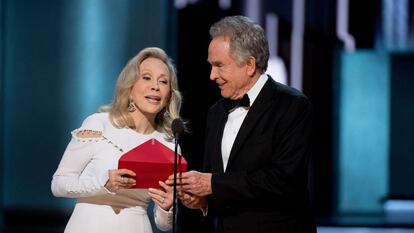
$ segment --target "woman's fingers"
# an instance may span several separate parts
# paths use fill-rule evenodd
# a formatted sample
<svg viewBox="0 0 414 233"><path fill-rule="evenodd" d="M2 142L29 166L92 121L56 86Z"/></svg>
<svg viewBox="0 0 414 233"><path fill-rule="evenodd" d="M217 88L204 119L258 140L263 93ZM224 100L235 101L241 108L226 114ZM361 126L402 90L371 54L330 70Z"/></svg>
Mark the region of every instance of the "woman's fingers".
<svg viewBox="0 0 414 233"><path fill-rule="evenodd" d="M159 181L159 183L160 187L167 191L167 192L172 191L173 187L172 187L168 185L162 181Z"/></svg>
<svg viewBox="0 0 414 233"><path fill-rule="evenodd" d="M159 205L162 209L165 203L165 197L161 194L163 193L158 191L161 191L156 189L150 188L149 189L148 193L152 200L158 205Z"/></svg>
<svg viewBox="0 0 414 233"><path fill-rule="evenodd" d="M120 175L120 179L121 187L128 188L130 188L136 185L136 180L133 178L131 178L136 176L136 175L133 171L126 169L119 169L118 171L118 175Z"/></svg>
<svg viewBox="0 0 414 233"><path fill-rule="evenodd" d="M165 210L169 210L171 208L173 201L173 199L172 188L161 181L159 181L160 189L150 188L148 189L148 193L149 195L155 203L163 209Z"/></svg>
<svg viewBox="0 0 414 233"><path fill-rule="evenodd" d="M133 177L137 175L132 171L127 169L113 169L108 171L109 179L105 187L111 191L114 192L118 191L120 189L126 189L134 187L136 185L136 181Z"/></svg>
<svg viewBox="0 0 414 233"><path fill-rule="evenodd" d="M119 175L123 176L126 175L135 177L136 175L134 172L128 169L122 168L124 169L119 169L117 170L119 174Z"/></svg>
<svg viewBox="0 0 414 233"><path fill-rule="evenodd" d="M163 196L161 194L160 190L152 188L149 188L148 191L149 196L155 200L157 200L161 201L161 200Z"/></svg>
<svg viewBox="0 0 414 233"><path fill-rule="evenodd" d="M130 185L135 186L136 182L136 180L132 178L124 176L122 176L121 180L121 184L126 185Z"/></svg>

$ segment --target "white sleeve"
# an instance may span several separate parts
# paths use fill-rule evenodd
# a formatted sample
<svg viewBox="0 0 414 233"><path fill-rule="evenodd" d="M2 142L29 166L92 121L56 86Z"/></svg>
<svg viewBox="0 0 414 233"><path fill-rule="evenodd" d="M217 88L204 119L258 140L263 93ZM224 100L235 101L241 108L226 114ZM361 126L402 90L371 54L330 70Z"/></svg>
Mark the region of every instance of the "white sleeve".
<svg viewBox="0 0 414 233"><path fill-rule="evenodd" d="M95 148L101 138L80 138L76 136L76 133L83 130L87 130L100 131L95 127L91 128L89 127L91 119L87 118L84 122L81 128L72 132L72 138L67 147L52 180L51 189L54 196L61 197L74 197L72 198L92 196L102 194L110 193L104 186L108 179L108 171L103 171L102 174L94 174L90 172L86 173L84 171L87 166L94 166L91 162L93 159Z"/></svg>
<svg viewBox="0 0 414 233"><path fill-rule="evenodd" d="M171 229L172 227L172 221L173 215L172 208L168 211L166 211L158 206L157 204L154 204L154 220L157 227L159 229L163 231L166 231Z"/></svg>

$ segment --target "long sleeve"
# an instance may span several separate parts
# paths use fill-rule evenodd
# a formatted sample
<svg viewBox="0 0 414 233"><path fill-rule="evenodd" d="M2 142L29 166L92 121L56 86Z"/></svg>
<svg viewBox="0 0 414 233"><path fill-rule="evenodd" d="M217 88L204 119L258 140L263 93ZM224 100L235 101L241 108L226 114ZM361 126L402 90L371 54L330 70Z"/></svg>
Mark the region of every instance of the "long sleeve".
<svg viewBox="0 0 414 233"><path fill-rule="evenodd" d="M159 230L165 231L170 230L172 227L172 210L166 211L161 208L157 205L155 203L154 208L154 220Z"/></svg>
<svg viewBox="0 0 414 233"><path fill-rule="evenodd" d="M94 148L98 142L98 139L87 140L83 141L73 138L68 145L57 170L53 176L52 185L52 193L58 197L84 197L108 193L108 192L104 186L108 178L108 172L102 172L99 174L95 174L91 172L83 172L87 166L92 166L95 164L90 163L93 159ZM92 169L88 169L88 171L93 170L99 170L92 167Z"/></svg>
<svg viewBox="0 0 414 233"><path fill-rule="evenodd" d="M81 128L72 132L72 138L65 151L56 172L53 176L51 187L53 194L58 197L71 197L75 198L80 197L85 197L108 193L109 192L104 186L108 179L108 169L102 169L108 163L101 160L103 159L101 158L94 157L98 149L98 144L104 144L103 137L89 138L80 138L75 134L83 130L92 130L100 133L102 129L93 117L88 117L83 123Z"/></svg>

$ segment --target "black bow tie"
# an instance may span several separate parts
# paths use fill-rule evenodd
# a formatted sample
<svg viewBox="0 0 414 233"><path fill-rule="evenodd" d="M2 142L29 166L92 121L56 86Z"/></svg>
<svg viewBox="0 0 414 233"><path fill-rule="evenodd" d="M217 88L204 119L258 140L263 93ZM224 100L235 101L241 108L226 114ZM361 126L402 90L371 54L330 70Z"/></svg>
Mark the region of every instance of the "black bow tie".
<svg viewBox="0 0 414 233"><path fill-rule="evenodd" d="M227 111L229 111L234 108L237 107L250 107L250 102L249 98L247 94L246 93L243 97L243 98L237 100L225 99L225 106Z"/></svg>

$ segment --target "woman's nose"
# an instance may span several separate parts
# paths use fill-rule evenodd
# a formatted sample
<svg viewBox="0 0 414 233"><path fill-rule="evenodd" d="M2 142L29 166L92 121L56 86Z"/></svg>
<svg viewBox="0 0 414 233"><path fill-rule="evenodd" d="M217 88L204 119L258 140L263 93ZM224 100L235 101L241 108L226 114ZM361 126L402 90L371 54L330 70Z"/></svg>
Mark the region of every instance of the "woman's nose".
<svg viewBox="0 0 414 233"><path fill-rule="evenodd" d="M152 84L151 89L155 90L159 90L159 82L157 81L156 81L152 82L151 86Z"/></svg>

